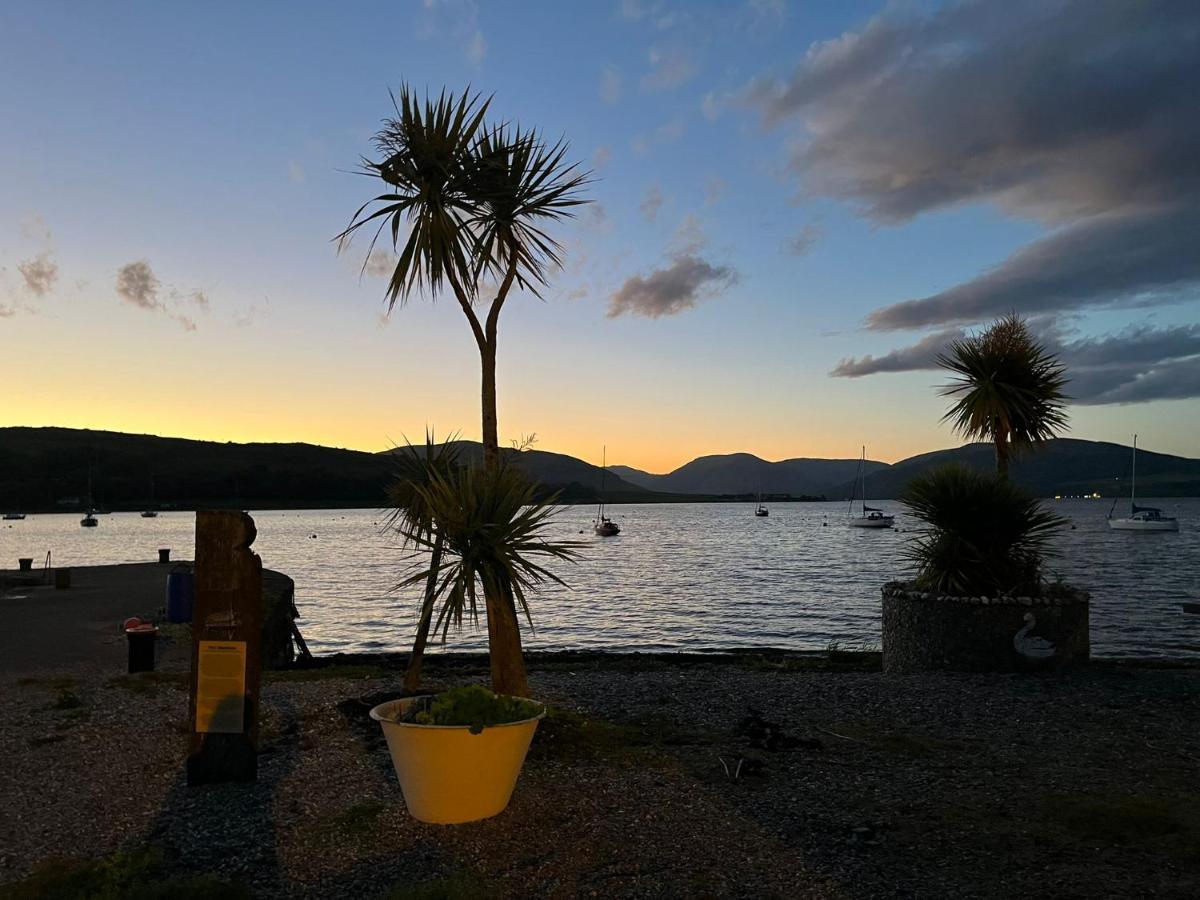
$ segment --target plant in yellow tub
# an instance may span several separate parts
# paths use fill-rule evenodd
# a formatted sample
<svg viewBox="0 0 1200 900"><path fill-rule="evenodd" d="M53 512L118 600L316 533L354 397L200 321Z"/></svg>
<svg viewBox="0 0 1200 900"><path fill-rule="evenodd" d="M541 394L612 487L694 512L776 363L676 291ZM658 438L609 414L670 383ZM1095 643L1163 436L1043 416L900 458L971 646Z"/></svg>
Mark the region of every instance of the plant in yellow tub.
<svg viewBox="0 0 1200 900"><path fill-rule="evenodd" d="M528 700L496 695L479 684L454 689L434 697L415 697L388 702L374 708L370 715L381 723L406 804L411 814L421 821L443 824L467 822L495 816L507 807L539 720L545 715L544 705Z"/></svg>
<svg viewBox="0 0 1200 900"><path fill-rule="evenodd" d="M495 629L491 616L498 598L500 614L516 619L518 606L529 622L528 594L547 581L563 583L543 565L543 560L574 560L579 543L547 540L543 533L554 512L554 498L538 499L535 486L507 461L494 464L448 468L432 464L395 496L407 498L394 515L395 526L410 550L429 552L429 565L417 564L400 587L433 585L422 603L438 610L434 630L445 639L451 625L461 629L464 618L479 623L477 597L484 593L493 599L488 624L493 692L479 685L453 689L435 697L409 697L380 704L370 714L381 724L408 809L419 820L444 824L466 822L497 815L507 806L544 707L534 701L504 693L503 686L512 682L511 657L505 655L498 666ZM524 685L524 665L520 664L520 683Z"/></svg>

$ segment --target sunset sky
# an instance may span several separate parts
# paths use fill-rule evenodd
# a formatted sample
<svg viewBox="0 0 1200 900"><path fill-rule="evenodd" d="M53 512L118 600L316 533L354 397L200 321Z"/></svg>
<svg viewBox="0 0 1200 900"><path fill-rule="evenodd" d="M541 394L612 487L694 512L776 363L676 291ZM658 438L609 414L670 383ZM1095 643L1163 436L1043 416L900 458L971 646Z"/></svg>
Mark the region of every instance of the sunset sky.
<svg viewBox="0 0 1200 900"><path fill-rule="evenodd" d="M495 114L568 138L575 158L595 172L591 205L560 231L567 262L542 300L511 299L501 324L499 385L501 441L537 433L537 447L583 457L663 472L705 453L748 451L767 458L868 455L886 461L958 443L944 425L932 356L952 337L1011 309L1024 314L1072 370L1072 437L1127 442L1134 431L1147 449L1200 456L1200 3L1054 0L978 4L809 2L402 3L42 3L0 9L0 82L5 85L0 163L0 332L5 360L0 425L62 425L222 440L301 441L378 451L427 427L479 437L478 354L455 303L417 299L385 317L384 280L363 266L364 240L339 256L331 240L375 187L353 171L399 84L493 92Z"/></svg>

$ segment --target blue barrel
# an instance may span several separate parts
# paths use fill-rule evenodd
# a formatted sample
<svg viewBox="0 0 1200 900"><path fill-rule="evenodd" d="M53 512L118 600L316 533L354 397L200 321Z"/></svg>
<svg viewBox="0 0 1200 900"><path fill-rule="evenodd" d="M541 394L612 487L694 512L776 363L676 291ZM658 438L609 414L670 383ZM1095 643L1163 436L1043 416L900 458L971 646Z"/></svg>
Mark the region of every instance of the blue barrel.
<svg viewBox="0 0 1200 900"><path fill-rule="evenodd" d="M167 580L166 612L166 618L169 623L187 623L192 621L194 600L194 575L190 572L171 572Z"/></svg>

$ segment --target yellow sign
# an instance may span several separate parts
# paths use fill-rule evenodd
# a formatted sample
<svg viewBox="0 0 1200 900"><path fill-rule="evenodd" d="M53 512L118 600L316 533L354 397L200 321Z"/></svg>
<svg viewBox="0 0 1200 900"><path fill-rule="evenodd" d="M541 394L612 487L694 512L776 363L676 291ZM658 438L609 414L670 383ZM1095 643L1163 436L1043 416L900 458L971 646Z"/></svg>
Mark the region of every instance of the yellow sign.
<svg viewBox="0 0 1200 900"><path fill-rule="evenodd" d="M203 641L199 641L196 701L196 731L200 733L241 733L244 728L244 705L247 645L245 641Z"/></svg>

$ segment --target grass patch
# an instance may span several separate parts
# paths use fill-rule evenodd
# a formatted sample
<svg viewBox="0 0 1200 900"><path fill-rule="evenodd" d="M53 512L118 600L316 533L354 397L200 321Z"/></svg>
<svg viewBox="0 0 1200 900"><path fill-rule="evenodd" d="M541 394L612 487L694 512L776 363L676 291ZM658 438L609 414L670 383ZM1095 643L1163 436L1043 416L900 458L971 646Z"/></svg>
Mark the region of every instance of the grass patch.
<svg viewBox="0 0 1200 900"><path fill-rule="evenodd" d="M1047 822L1080 841L1123 845L1147 842L1158 843L1167 838L1177 837L1190 845L1194 824L1187 821L1173 803L1162 799L1131 796L1081 797L1048 797L1044 805L1044 815Z"/></svg>
<svg viewBox="0 0 1200 900"><path fill-rule="evenodd" d="M84 703L74 692L69 689L64 688L58 690L56 695L49 708L56 711L66 711L79 709L83 707Z"/></svg>
<svg viewBox="0 0 1200 900"><path fill-rule="evenodd" d="M614 722L560 707L548 707L530 751L530 759L565 761L646 762L663 761L667 747L713 744L719 740L719 735L683 728L665 717L648 717L632 722Z"/></svg>
<svg viewBox="0 0 1200 900"><path fill-rule="evenodd" d="M155 694L161 686L168 686L178 690L184 690L188 688L188 673L180 672L145 672L111 677L105 683L105 687L123 690L139 695Z"/></svg>
<svg viewBox="0 0 1200 900"><path fill-rule="evenodd" d="M300 668L263 671L263 680L269 682L310 682L341 679L356 680L376 679L389 677L399 679L402 673L376 665L331 665L311 668Z"/></svg>
<svg viewBox="0 0 1200 900"><path fill-rule="evenodd" d="M68 676L40 677L29 676L16 678L16 685L30 687L43 687L56 690L69 690L77 685L77 681L74 677Z"/></svg>
<svg viewBox="0 0 1200 900"><path fill-rule="evenodd" d="M329 818L325 823L328 829L337 831L345 836L357 838L366 836L373 830L378 819L387 810L387 804L381 801L373 800L358 803Z"/></svg>
<svg viewBox="0 0 1200 900"><path fill-rule="evenodd" d="M140 848L97 860L55 860L44 863L22 881L0 886L0 900L240 900L253 896L243 887L210 876L177 874L161 851L151 848Z"/></svg>
<svg viewBox="0 0 1200 900"><path fill-rule="evenodd" d="M476 898L494 896L496 891L491 890L485 882L469 874L456 874L413 884L407 883L396 886L386 896L387 900L472 900Z"/></svg>

